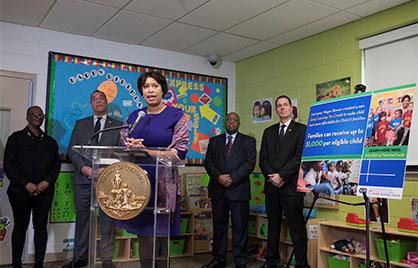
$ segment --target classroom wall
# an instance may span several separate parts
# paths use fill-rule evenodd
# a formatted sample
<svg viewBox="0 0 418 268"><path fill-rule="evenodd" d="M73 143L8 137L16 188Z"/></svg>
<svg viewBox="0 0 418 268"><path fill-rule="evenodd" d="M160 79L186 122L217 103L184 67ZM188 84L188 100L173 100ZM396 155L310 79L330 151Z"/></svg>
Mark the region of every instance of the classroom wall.
<svg viewBox="0 0 418 268"><path fill-rule="evenodd" d="M272 122L257 124L252 124L252 104L255 99L274 98L282 94L286 94L298 100L300 122L306 123L311 102L315 101L316 93L316 84L345 77L351 77L351 85L353 86L361 82L361 52L358 48L358 40L362 38L367 37L414 23L418 20L418 0L415 0L407 3L356 21L289 44L262 54L237 62L236 69L237 89L236 96L237 110L241 117L241 131L250 135L256 137L259 150L263 129L279 120L275 114ZM390 209L389 213L391 226L396 226L399 217L410 217L410 200L412 196L418 197L418 181L406 181L403 200L397 201L389 201ZM363 208L340 205L339 210L319 209L317 215L321 218L329 218L344 220L347 212L356 212L363 217ZM347 197L341 196L341 200L352 202L357 202L362 200L356 197ZM413 174L406 177L413 177Z"/></svg>
<svg viewBox="0 0 418 268"><path fill-rule="evenodd" d="M35 89L34 104L45 107L46 99L48 60L48 51L53 51L124 62L170 69L216 76L219 76L228 78L228 109L235 110L235 63L224 61L222 65L216 69L211 66L205 57L197 56L160 49L136 45L127 44L49 30L15 24L0 22L0 70L21 72L35 74L37 78Z"/></svg>
<svg viewBox="0 0 418 268"><path fill-rule="evenodd" d="M220 67L215 69L209 63L205 57L191 55L160 49L115 42L89 37L71 34L15 24L0 22L0 70L34 74L36 78L34 90L33 104L45 108L46 102L48 61L48 52L53 51L137 64L216 76L228 78L228 110L235 111L235 63L224 61ZM51 253L61 252L67 243L61 238L73 238L74 224L54 224L49 226L49 238L47 248L47 260L52 260L63 256L57 256ZM181 172L204 172L203 167L188 167ZM30 256L34 251L32 240L28 240L28 252ZM71 170L69 165L65 164L62 169ZM33 236L33 231L30 227L28 238ZM11 88L10 94L14 93Z"/></svg>

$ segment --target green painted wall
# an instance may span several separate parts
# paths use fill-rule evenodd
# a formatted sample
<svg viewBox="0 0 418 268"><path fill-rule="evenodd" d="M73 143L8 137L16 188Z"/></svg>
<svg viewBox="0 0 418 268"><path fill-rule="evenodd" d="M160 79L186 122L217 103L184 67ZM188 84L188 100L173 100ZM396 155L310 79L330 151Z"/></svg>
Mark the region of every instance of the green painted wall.
<svg viewBox="0 0 418 268"><path fill-rule="evenodd" d="M252 103L255 99L274 98L284 93L298 100L300 121L306 123L310 105L315 99L315 84L350 76L352 85L360 83L361 79L361 53L358 47L358 40L370 36L401 27L418 21L418 0L414 0L407 3L356 21L292 43L270 51L238 62L236 66L236 79L237 83L236 100L237 111L241 117L241 132L256 137L259 149L263 130L273 123L252 124ZM410 217L410 202L411 196L418 197L418 180L406 182L404 197L401 201L389 201L390 211L390 226L396 226L399 216ZM340 205L339 210L319 209L317 214L321 218L329 218L345 220L345 216L348 211L353 211L363 216L363 208ZM356 197L342 197L340 199L351 202L357 202L362 200ZM273 115L273 121L277 122L277 116Z"/></svg>

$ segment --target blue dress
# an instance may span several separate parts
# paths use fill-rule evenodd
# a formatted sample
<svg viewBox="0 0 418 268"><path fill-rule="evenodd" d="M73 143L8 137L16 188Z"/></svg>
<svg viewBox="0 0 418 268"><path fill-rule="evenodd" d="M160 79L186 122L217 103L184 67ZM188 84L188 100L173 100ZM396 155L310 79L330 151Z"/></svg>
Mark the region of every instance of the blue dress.
<svg viewBox="0 0 418 268"><path fill-rule="evenodd" d="M182 110L177 108L167 106L160 114L147 114L146 108L134 111L129 116L127 120L127 124L132 124L138 116L138 112L143 111L145 115L138 124L132 133L127 137L144 139L143 144L147 147L168 147L172 142L175 127L177 123L184 115ZM151 196L147 208L139 215L131 220L121 221L117 221L117 226L121 227L129 232L145 236L151 236L154 232L154 217L153 212L150 208L154 208L155 192L155 167L147 167L141 167L148 172L151 185ZM157 219L157 235L163 236L167 235L168 225L170 226L170 235L179 235L180 215L180 202L177 202L174 213L171 213L170 223L167 216L163 215L159 215ZM187 152L178 150L178 155L181 159L185 158Z"/></svg>

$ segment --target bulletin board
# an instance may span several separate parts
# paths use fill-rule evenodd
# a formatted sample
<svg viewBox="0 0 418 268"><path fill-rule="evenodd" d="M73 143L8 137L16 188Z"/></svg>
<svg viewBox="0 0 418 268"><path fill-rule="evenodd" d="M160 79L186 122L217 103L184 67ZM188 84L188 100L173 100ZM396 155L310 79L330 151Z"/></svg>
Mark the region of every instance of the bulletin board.
<svg viewBox="0 0 418 268"><path fill-rule="evenodd" d="M207 148L209 138L223 132L223 123L227 110L227 78L218 77L153 67L80 56L51 52L49 54L46 130L48 134L55 138L59 145L59 152L63 160L67 160L66 154L72 130L77 120L92 115L91 106L89 102L89 96L95 90L99 90L105 93L109 104L108 109L109 115L124 122L132 111L147 106L137 88L137 81L141 73L148 71L156 71L161 73L166 77L168 84L168 91L163 100L166 105L180 108L184 111L190 127L190 138L189 151L186 158L186 164L202 165Z"/></svg>

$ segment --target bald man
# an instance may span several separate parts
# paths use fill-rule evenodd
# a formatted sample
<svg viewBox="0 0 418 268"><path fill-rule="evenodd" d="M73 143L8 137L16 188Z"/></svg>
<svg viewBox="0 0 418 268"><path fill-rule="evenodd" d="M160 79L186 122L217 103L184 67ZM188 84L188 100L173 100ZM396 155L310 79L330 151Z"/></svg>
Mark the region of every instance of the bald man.
<svg viewBox="0 0 418 268"><path fill-rule="evenodd" d="M248 231L248 223L250 192L250 181L249 177L255 167L256 161L256 142L254 138L240 133L238 131L240 124L240 119L237 113L232 112L227 115L225 122L226 133L217 136L210 139L204 163L205 168L210 177L209 186L209 197L211 198L214 236L213 239L213 251L212 249L213 260L201 268L218 268L225 267L226 261L227 238L229 219L229 212L231 215L232 227L233 255L235 267L240 268L247 267L248 257L247 249Z"/></svg>

